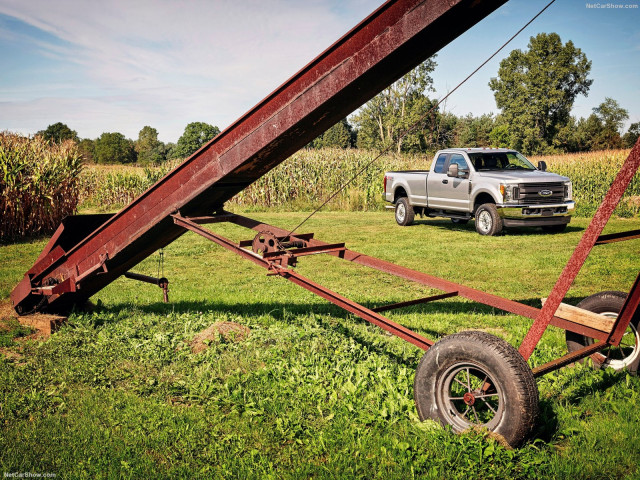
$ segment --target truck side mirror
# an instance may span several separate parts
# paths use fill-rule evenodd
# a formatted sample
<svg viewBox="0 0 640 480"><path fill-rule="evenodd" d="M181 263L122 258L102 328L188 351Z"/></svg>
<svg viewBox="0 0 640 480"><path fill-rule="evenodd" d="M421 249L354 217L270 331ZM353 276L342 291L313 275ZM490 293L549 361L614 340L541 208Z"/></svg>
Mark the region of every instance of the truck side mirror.
<svg viewBox="0 0 640 480"><path fill-rule="evenodd" d="M547 165L545 161L539 161L538 164L538 170L545 171L547 170Z"/></svg>
<svg viewBox="0 0 640 480"><path fill-rule="evenodd" d="M459 173L458 168L459 168L458 164L450 164L448 168L447 175L448 177L452 177L457 178Z"/></svg>

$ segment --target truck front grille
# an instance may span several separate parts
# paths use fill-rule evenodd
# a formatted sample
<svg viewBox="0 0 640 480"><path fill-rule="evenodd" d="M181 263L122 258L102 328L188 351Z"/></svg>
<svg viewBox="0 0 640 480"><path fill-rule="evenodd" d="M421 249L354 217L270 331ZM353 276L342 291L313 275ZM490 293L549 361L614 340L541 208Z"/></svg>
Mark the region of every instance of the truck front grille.
<svg viewBox="0 0 640 480"><path fill-rule="evenodd" d="M565 188L563 182L556 182L552 183L527 183L519 184L519 197L516 199L523 203L530 204L550 204L563 203L565 194Z"/></svg>

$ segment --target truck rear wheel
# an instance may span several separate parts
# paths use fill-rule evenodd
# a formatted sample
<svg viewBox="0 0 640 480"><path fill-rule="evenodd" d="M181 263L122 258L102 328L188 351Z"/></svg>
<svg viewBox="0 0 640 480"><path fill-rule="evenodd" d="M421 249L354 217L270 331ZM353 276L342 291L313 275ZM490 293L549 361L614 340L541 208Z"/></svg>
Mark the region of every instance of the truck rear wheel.
<svg viewBox="0 0 640 480"><path fill-rule="evenodd" d="M482 331L467 331L447 336L435 344L423 356L415 373L414 396L420 420L433 419L444 425L450 425L453 431L457 433L476 427L486 428L502 436L511 446L516 446L524 440L534 426L538 411L538 390L532 371L518 351L506 341Z"/></svg>
<svg viewBox="0 0 640 480"><path fill-rule="evenodd" d="M402 226L406 226L412 224L414 220L415 214L413 207L410 205L407 197L402 197L397 200L395 210L395 218L398 225Z"/></svg>
<svg viewBox="0 0 640 480"><path fill-rule="evenodd" d="M491 203L486 203L481 205L476 209L475 216L475 224L476 230L479 234L489 236L497 235L502 231L503 227L502 219L499 215L495 204Z"/></svg>

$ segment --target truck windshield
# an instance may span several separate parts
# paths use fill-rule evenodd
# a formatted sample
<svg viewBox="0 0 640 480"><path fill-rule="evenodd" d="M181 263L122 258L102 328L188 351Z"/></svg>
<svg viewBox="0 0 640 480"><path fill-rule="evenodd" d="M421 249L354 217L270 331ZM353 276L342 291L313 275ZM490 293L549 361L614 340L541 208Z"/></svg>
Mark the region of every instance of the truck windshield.
<svg viewBox="0 0 640 480"><path fill-rule="evenodd" d="M470 153L469 156L476 170L477 171L500 170L534 170L536 169L533 164L526 159L523 155L517 152L480 152L476 153Z"/></svg>

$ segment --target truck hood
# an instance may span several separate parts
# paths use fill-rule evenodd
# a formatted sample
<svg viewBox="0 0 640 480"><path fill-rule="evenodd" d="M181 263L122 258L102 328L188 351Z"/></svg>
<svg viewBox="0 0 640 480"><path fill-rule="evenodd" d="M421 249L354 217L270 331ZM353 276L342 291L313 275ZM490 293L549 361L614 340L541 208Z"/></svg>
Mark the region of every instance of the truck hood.
<svg viewBox="0 0 640 480"><path fill-rule="evenodd" d="M554 173L537 170L530 171L518 170L497 170L499 171L481 172L476 172L475 175L482 178L496 180L496 181L514 183L534 183L557 182L566 182L571 180L567 177L558 175Z"/></svg>

